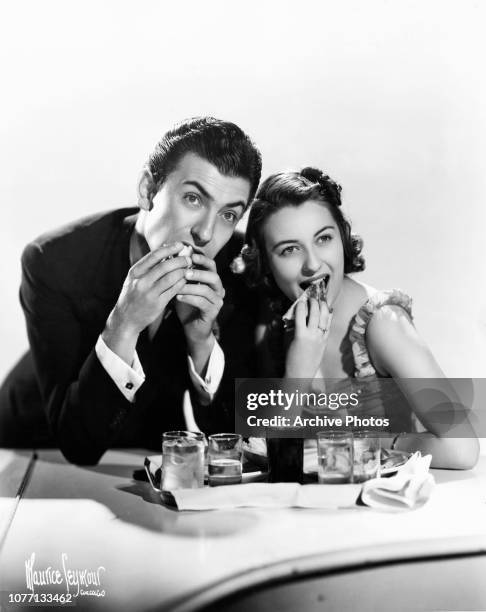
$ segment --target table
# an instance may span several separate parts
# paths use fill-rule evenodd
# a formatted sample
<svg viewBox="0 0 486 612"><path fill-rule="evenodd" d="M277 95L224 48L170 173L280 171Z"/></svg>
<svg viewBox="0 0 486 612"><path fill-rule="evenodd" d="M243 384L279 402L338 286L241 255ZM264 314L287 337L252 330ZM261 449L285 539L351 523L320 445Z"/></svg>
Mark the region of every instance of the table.
<svg viewBox="0 0 486 612"><path fill-rule="evenodd" d="M34 453L30 451L19 451L4 449L0 449L0 549L8 531L16 511L30 472L34 463Z"/></svg>
<svg viewBox="0 0 486 612"><path fill-rule="evenodd" d="M142 468L145 451L108 451L98 466L74 466L67 463L58 451L43 451L39 453L0 552L0 591L7 593L26 593L26 561L36 570L51 568L63 571L85 570L100 581L91 590L106 593L103 597L81 596L77 600L78 610L173 610L179 612L199 609L206 604L210 610L215 601L236 591L270 583L274 584L273 600L292 601L285 589L290 587L301 597L323 588L322 575L329 581L348 575L346 584L370 584L365 572L376 566L376 571L398 572L398 577L407 575L408 561L421 559L428 569L417 569L422 580L432 575L430 563L447 579L443 586L453 593L469 580L475 585L468 597L474 598L475 609L486 609L486 589L484 583L486 552L486 457L482 456L476 469L465 472L433 470L438 485L430 501L419 510L393 513L363 507L341 510L273 510L246 508L232 510L182 513L163 507L148 484L133 480L133 471ZM66 585L36 588L36 592L66 592ZM228 610L251 609L234 601L228 604ZM330 597L327 609L346 609L342 603L333 605ZM376 597L376 610L381 594L368 588L370 598ZM361 609L366 609L363 591L358 594ZM248 596L266 599L269 590ZM303 578L301 582L289 583L290 578ZM382 609L400 609L388 603ZM456 603L455 609L467 609ZM396 595L399 581L392 590ZM7 609L20 610L20 605Z"/></svg>

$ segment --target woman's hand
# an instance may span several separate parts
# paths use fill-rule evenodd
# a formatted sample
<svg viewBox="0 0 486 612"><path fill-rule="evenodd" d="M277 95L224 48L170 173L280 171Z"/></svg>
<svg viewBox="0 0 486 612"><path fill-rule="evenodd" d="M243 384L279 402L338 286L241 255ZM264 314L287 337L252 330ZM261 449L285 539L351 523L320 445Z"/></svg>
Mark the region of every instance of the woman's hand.
<svg viewBox="0 0 486 612"><path fill-rule="evenodd" d="M307 303L303 302L298 303L295 314L295 327L294 336L289 346L286 357L286 366L285 377L290 378L314 378L323 358L332 319L332 315L326 302L321 302L320 307L316 298L310 298Z"/></svg>

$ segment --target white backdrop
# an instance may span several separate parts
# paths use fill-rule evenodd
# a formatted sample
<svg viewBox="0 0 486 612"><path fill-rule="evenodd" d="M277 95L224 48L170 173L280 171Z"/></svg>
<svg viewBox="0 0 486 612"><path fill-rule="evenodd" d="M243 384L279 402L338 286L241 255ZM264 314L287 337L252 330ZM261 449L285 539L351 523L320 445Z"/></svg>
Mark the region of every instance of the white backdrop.
<svg viewBox="0 0 486 612"><path fill-rule="evenodd" d="M484 43L485 3L466 0L267 1L239 3L210 0L173 3L149 1L13 1L1 4L0 29L1 92L0 101L0 193L3 221L0 227L0 271L2 280L0 379L28 345L17 295L20 276L19 258L24 245L35 236L62 223L96 211L134 204L138 172L159 136L175 122L189 116L210 114L236 122L256 140L264 155L264 175L277 170L317 164L343 185L345 208L364 239L368 267L361 279L378 287L401 287L414 297L416 322L448 376L486 376L486 292L482 267L485 218L485 128Z"/></svg>

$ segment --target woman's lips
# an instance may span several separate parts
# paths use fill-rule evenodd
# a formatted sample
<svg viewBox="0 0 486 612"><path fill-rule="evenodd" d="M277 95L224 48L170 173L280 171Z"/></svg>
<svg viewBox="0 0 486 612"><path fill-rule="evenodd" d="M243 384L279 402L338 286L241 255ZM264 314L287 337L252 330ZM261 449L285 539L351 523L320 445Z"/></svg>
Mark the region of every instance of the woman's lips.
<svg viewBox="0 0 486 612"><path fill-rule="evenodd" d="M299 283L299 287L304 291L306 291L309 287L310 286L322 282L320 281L324 281L326 291L328 286L330 278L330 274L322 274L321 276L315 277L311 279L306 279L306 280Z"/></svg>

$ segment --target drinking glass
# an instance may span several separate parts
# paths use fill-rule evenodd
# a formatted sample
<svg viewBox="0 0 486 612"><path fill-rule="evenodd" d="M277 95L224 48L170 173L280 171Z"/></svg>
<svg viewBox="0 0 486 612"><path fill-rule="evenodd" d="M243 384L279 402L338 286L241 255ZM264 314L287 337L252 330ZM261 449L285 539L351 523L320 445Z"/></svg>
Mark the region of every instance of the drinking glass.
<svg viewBox="0 0 486 612"><path fill-rule="evenodd" d="M324 484L338 484L351 482L353 473L353 437L351 432L344 432L332 431L318 432L317 437L318 449L318 475L319 483Z"/></svg>
<svg viewBox="0 0 486 612"><path fill-rule="evenodd" d="M354 432L354 457L353 482L358 483L364 482L373 478L379 477L380 471L380 465L381 449L380 438L374 432L364 431Z"/></svg>
<svg viewBox="0 0 486 612"><path fill-rule="evenodd" d="M162 466L161 489L167 491L185 488L199 488L204 486L204 436L201 432L178 431L163 432L162 443Z"/></svg>
<svg viewBox="0 0 486 612"><path fill-rule="evenodd" d="M228 485L241 483L242 479L242 435L231 433L220 433L209 436L208 457L209 486L215 486Z"/></svg>

